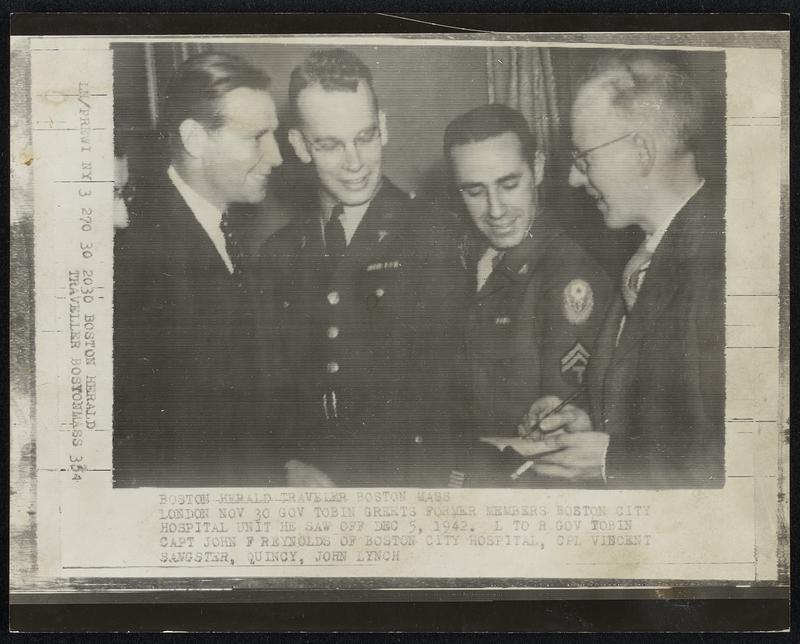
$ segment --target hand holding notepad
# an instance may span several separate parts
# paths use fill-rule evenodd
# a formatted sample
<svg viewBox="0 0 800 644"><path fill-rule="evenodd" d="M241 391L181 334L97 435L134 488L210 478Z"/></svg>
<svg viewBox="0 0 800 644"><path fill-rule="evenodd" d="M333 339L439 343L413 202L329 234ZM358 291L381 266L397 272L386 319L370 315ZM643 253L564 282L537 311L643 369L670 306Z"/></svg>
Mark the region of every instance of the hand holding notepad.
<svg viewBox="0 0 800 644"><path fill-rule="evenodd" d="M565 400L559 402L556 406L545 413L529 428L521 424L518 430L522 437L513 437L493 436L481 437L479 441L492 445L502 452L510 447L521 456L530 459L561 450L550 442L542 441L542 436L552 436L561 432L561 428L546 435L540 425L541 421L559 412L576 399L583 391L579 389ZM526 460L510 477L515 480L534 465L534 460Z"/></svg>
<svg viewBox="0 0 800 644"><path fill-rule="evenodd" d="M488 437L481 437L480 441L494 446L501 452L508 448L512 449L521 456L525 457L529 459L559 450L560 448L549 445L543 441L526 438L490 436ZM529 469L533 466L534 460L527 460L510 475L511 479L516 480Z"/></svg>
<svg viewBox="0 0 800 644"><path fill-rule="evenodd" d="M487 436L480 438L480 442L486 443L494 446L501 452L507 448L511 448L520 455L529 458L538 456L556 451L561 448L548 445L545 441L533 440L526 438L499 436Z"/></svg>

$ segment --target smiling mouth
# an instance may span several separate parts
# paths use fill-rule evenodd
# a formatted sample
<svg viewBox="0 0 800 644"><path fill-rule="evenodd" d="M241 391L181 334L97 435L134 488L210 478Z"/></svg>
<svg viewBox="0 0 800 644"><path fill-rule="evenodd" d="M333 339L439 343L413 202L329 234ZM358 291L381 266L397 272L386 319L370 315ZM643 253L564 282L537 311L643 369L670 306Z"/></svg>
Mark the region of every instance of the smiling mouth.
<svg viewBox="0 0 800 644"><path fill-rule="evenodd" d="M495 223L493 222L489 224L490 230L495 234L502 235L507 234L513 232L516 228L516 224L518 217L513 217L505 220L500 223Z"/></svg>
<svg viewBox="0 0 800 644"><path fill-rule="evenodd" d="M369 176L366 176L358 180L342 180L343 184L350 189L358 189L362 188L366 186L368 182Z"/></svg>
<svg viewBox="0 0 800 644"><path fill-rule="evenodd" d="M492 232L497 235L502 235L510 233L516 228L511 224L500 226L491 225Z"/></svg>

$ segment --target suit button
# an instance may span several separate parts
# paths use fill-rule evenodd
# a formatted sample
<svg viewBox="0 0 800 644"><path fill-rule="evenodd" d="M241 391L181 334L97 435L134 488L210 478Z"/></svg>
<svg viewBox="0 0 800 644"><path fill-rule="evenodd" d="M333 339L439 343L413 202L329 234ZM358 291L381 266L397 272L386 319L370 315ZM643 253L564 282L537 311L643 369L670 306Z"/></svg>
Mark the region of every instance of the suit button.
<svg viewBox="0 0 800 644"><path fill-rule="evenodd" d="M327 296L328 301L331 305L335 305L339 303L340 299L340 296L338 292L334 290L334 291L329 292Z"/></svg>
<svg viewBox="0 0 800 644"><path fill-rule="evenodd" d="M290 305L291 304L287 301L283 301L282 305L284 309L289 307Z"/></svg>
<svg viewBox="0 0 800 644"><path fill-rule="evenodd" d="M423 437L420 435L416 435L414 438L414 442L417 444L419 444L423 443Z"/></svg>
<svg viewBox="0 0 800 644"><path fill-rule="evenodd" d="M327 364L326 369L329 374L334 374L338 372L339 371L339 367L338 363L334 362L331 362Z"/></svg>
<svg viewBox="0 0 800 644"><path fill-rule="evenodd" d="M327 337L330 339L334 339L338 337L339 333L339 331L338 327L334 326L330 326L327 330Z"/></svg>
<svg viewBox="0 0 800 644"><path fill-rule="evenodd" d="M380 288L379 288L375 290L375 296L380 299L381 298L383 297L385 293L384 289Z"/></svg>

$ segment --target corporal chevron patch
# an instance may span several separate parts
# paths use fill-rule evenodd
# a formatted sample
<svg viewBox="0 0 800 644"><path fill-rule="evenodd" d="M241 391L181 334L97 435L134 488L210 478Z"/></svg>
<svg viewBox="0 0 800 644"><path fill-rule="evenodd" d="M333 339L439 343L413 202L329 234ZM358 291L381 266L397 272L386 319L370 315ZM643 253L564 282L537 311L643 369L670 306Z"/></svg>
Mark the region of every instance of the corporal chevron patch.
<svg viewBox="0 0 800 644"><path fill-rule="evenodd" d="M576 342L574 346L561 357L561 372L564 379L571 384L580 386L583 382L584 376L591 354L580 342Z"/></svg>

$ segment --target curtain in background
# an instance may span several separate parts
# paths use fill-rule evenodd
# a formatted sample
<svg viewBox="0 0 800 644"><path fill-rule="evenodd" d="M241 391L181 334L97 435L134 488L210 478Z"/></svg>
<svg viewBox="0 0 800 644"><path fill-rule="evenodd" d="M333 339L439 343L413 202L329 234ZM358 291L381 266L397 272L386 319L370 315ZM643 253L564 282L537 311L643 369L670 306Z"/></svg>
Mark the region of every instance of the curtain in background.
<svg viewBox="0 0 800 644"><path fill-rule="evenodd" d="M158 120L161 96L178 66L191 56L211 49L211 45L196 43L113 43L112 48L114 59L114 148L117 189L127 204L133 199L136 189L161 180L169 160L169 155L165 144L158 132Z"/></svg>
<svg viewBox="0 0 800 644"><path fill-rule="evenodd" d="M177 68L189 57L212 49L212 45L205 43L145 43L144 47L145 67L148 103L151 125L155 128L158 119L159 103L159 96Z"/></svg>
<svg viewBox="0 0 800 644"><path fill-rule="evenodd" d="M553 70L550 50L546 48L530 47L492 47L487 49L486 59L488 80L489 103L501 103L518 110L525 116L537 138L540 150L550 157L550 152L557 143L560 130L560 124L555 79Z"/></svg>

